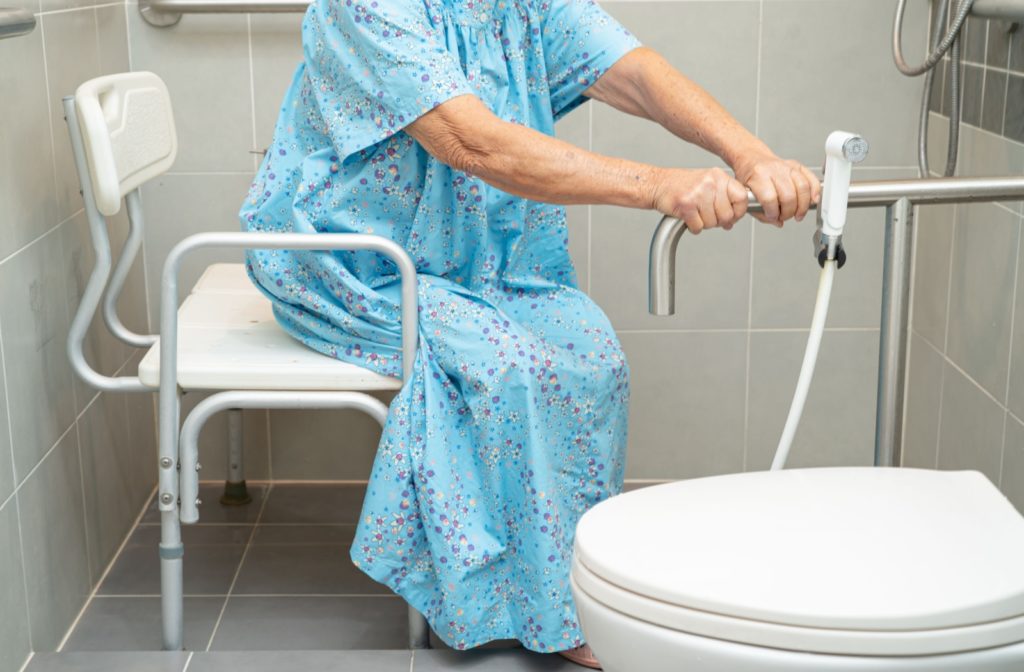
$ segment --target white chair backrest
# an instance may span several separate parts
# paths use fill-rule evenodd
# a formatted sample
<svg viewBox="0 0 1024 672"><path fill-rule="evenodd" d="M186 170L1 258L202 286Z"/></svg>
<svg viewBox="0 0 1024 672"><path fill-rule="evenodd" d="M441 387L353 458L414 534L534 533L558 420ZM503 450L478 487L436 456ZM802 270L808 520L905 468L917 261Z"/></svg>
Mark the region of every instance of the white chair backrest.
<svg viewBox="0 0 1024 672"><path fill-rule="evenodd" d="M83 83L75 92L75 104L85 147L97 208L103 215L112 216L120 210L122 198L148 180L167 171L176 157L177 141L170 98L165 83L156 75L149 72L131 72L99 77Z"/></svg>

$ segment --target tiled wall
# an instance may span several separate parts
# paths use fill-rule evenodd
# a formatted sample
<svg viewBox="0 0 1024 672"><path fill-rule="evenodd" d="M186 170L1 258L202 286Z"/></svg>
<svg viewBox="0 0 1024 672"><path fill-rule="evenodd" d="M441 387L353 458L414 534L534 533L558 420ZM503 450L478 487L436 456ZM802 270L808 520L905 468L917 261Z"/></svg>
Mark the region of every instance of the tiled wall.
<svg viewBox="0 0 1024 672"><path fill-rule="evenodd" d="M30 651L54 651L123 539L154 483L155 450L151 397L97 394L76 381L64 350L68 328L93 260L62 114L61 99L86 78L129 68L125 5L53 0L12 0L37 15L38 27L30 35L0 41L0 375L0 672L18 671ZM131 352L94 327L86 355L106 374L132 369ZM142 266L137 264L120 308L127 324L146 330ZM123 218L110 227L119 246L127 230Z"/></svg>
<svg viewBox="0 0 1024 672"><path fill-rule="evenodd" d="M715 231L681 243L678 314L668 319L646 315L646 254L657 215L609 207L578 207L570 212L571 246L582 285L610 315L627 352L634 378L628 477L636 479L678 478L766 467L778 437L795 382L810 319L818 271L811 254L812 218L781 231L745 222L729 233ZM913 175L918 84L897 74L888 49L893 0L722 0L645 2L621 0L602 4L637 34L718 97L742 122L762 136L780 153L820 167L826 134L837 127L861 132L872 142L872 153L859 178ZM143 192L152 237L146 246L151 310L161 261L170 243L195 230L237 230L236 213L255 168L257 150L269 144L278 106L300 56L299 16L186 16L176 28L156 29L142 22L133 3L128 8L132 66L156 72L166 79L176 106L182 153L172 171ZM872 447L883 212L857 211L847 234L851 262L839 277L823 355L831 364L820 372L794 449L793 464L865 464L871 461ZM248 472L251 478L300 479L366 478L377 434L370 421L347 413L259 412L248 415ZM665 165L704 166L714 159L648 124L599 105L586 105L559 125L561 136L596 151ZM223 472L223 428L207 431L203 475L214 479ZM908 17L908 52L923 50L926 19L922 9ZM839 394L842 405L824 399Z"/></svg>
<svg viewBox="0 0 1024 672"><path fill-rule="evenodd" d="M1024 512L1024 308L1019 305L1024 299L1021 248L1022 203L922 207L918 217L906 435L904 464L910 466L981 470L1019 507ZM1003 22L971 20L966 30L963 114L958 175L1024 175L1024 35ZM929 144L933 171L944 166L950 102L937 92L933 95ZM943 77L948 87L949 65L945 63Z"/></svg>

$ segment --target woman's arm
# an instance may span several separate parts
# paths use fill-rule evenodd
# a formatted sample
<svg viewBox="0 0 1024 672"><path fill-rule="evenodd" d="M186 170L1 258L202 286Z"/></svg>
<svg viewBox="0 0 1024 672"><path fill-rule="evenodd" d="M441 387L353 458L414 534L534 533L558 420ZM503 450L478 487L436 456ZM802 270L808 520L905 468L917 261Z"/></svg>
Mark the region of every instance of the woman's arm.
<svg viewBox="0 0 1024 672"><path fill-rule="evenodd" d="M811 202L819 201L820 183L808 169L797 162L781 160L760 140L746 130L702 88L687 78L657 53L647 48L639 48L632 51L617 62L586 91L586 95L611 105L619 110L652 120L686 141L696 144L718 155L732 167L738 179L751 189L764 206L763 221L779 224L795 215L799 221L805 215Z"/></svg>
<svg viewBox="0 0 1024 672"><path fill-rule="evenodd" d="M404 129L431 154L448 165L479 177L502 190L533 200L564 204L582 203L615 205L656 210L683 219L692 233L716 226L730 228L747 210L746 188L721 169L695 170L667 169L593 153L526 127L501 120L475 96L463 95L451 99L422 116Z"/></svg>

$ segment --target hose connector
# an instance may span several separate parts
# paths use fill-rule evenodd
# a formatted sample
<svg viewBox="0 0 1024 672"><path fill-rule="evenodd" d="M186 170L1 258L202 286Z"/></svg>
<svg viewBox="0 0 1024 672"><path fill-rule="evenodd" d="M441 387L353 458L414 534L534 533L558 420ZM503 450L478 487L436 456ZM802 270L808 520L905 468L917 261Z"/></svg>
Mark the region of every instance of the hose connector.
<svg viewBox="0 0 1024 672"><path fill-rule="evenodd" d="M845 264L846 256L842 243L842 236L847 217L849 191L853 164L862 162L868 154L868 143L858 134L836 131L830 134L826 142L826 161L821 202L817 211L817 227L814 237L815 255L821 266L827 260L836 260L839 269Z"/></svg>

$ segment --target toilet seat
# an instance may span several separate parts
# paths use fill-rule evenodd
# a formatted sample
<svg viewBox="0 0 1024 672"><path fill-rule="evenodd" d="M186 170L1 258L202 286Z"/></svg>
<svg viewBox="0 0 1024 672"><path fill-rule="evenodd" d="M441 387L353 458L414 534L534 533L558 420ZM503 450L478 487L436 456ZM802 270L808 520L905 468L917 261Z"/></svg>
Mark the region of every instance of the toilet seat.
<svg viewBox="0 0 1024 672"><path fill-rule="evenodd" d="M941 472L906 469L838 468L738 474L654 486L610 499L587 512L577 528L573 574L574 588L608 607L643 621L685 632L759 646L834 654L915 656L974 650L1024 641L1024 520L986 478L975 472Z"/></svg>

